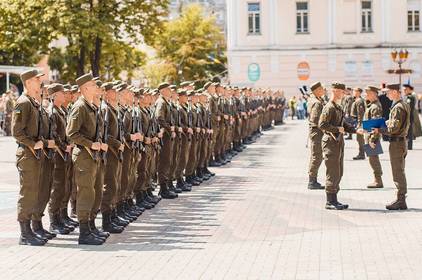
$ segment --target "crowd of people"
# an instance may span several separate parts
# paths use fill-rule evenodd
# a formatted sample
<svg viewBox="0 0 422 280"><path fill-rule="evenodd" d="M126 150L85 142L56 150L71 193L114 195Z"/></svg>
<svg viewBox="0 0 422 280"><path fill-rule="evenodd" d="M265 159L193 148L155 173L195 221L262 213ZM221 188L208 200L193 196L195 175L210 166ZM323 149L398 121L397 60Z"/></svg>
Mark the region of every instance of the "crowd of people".
<svg viewBox="0 0 422 280"><path fill-rule="evenodd" d="M359 149L358 154L352 160L363 160L367 157L375 180L366 187L370 189L376 189L385 187L382 178L383 173L379 158L382 151L381 140L389 141L389 153L394 183L397 188L397 196L395 200L386 206L386 210L403 210L407 209L406 199L407 185L405 170L405 161L408 150L412 149L414 139L422 135L418 109L418 98L412 85L406 84L402 87L398 84L384 84L380 87L369 85L364 88L357 87L352 89L341 83L336 82L331 85L331 92L328 97L327 90L319 81L311 86L311 93L308 102L310 151L309 178L308 189L325 189L326 195L326 208L340 210L347 209L349 205L340 203L337 198L343 173L344 151L344 139L352 139L352 134L356 134ZM322 186L317 180L319 167L324 160L326 167L326 186ZM363 129L365 124L378 123L370 128Z"/></svg>
<svg viewBox="0 0 422 280"><path fill-rule="evenodd" d="M43 245L58 234L68 234L79 226L79 244L96 245L103 244L109 235L121 233L128 224L138 218L144 211L155 207L161 199L176 199L180 193L187 192L216 175L208 167L218 167L226 164L236 155L259 138L263 131L282 124L286 102L281 91L241 88L221 84L217 81L210 81L200 86L200 82L184 82L177 86L162 82L157 88L139 88L120 81L103 82L89 74L78 77L74 85L53 83L45 87L42 82L42 75L35 71L22 73L21 78L25 91L17 100L13 110L12 133L18 144L16 155L17 165L20 177L20 187L17 216L21 231L19 243L27 245ZM42 218L47 207L50 218L49 231L43 227ZM98 229L95 220L100 212L103 226ZM158 195L153 191L158 187Z"/></svg>

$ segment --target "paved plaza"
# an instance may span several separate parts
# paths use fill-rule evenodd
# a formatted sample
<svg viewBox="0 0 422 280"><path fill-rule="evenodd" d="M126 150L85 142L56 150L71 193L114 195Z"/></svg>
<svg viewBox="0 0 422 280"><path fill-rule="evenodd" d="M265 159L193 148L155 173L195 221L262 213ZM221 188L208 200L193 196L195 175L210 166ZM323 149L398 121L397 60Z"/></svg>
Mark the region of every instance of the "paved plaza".
<svg viewBox="0 0 422 280"><path fill-rule="evenodd" d="M307 175L308 151L306 147L306 122L288 121L286 125L272 129L227 165L213 170L218 176L174 201L163 201L154 209L145 213L121 234L110 237L104 245L99 247L77 246L77 233L56 238L43 247L17 246L18 230L15 207L18 189L18 177L14 162L15 142L10 138L0 138L0 279L221 279L422 279L422 140L416 141L414 150L409 152L406 168L409 186L408 211L387 212L383 206L394 198L395 192L387 154L382 156L385 190L368 190L364 187L372 180L368 161L351 161L357 152L357 141L346 141L345 174L341 184L340 201L350 203L350 209L346 211L329 211L324 209L325 198L324 191L307 191ZM320 181L324 182L324 168L320 173ZM384 142L384 152L389 150Z"/></svg>

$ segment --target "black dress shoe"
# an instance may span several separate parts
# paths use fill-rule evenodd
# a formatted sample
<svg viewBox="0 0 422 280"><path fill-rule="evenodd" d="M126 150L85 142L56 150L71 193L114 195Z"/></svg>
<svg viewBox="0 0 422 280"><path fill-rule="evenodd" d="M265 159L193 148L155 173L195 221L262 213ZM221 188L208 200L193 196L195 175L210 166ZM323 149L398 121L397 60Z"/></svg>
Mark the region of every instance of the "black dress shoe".
<svg viewBox="0 0 422 280"><path fill-rule="evenodd" d="M160 194L163 199L174 199L178 197L179 196L175 193L167 189L165 190L161 190L159 194Z"/></svg>

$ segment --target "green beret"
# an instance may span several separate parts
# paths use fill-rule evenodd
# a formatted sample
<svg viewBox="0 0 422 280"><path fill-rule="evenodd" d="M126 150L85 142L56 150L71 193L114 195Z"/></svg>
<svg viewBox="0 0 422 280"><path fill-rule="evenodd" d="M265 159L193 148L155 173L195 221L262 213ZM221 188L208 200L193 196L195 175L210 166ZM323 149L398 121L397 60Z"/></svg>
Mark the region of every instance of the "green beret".
<svg viewBox="0 0 422 280"><path fill-rule="evenodd" d="M183 89L181 89L177 91L178 95L182 96L186 96L187 95L187 91Z"/></svg>
<svg viewBox="0 0 422 280"><path fill-rule="evenodd" d="M93 77L91 73L87 73L89 74L85 74L81 76L76 79L76 84L80 87L86 83L93 80Z"/></svg>
<svg viewBox="0 0 422 280"><path fill-rule="evenodd" d="M44 76L44 74L39 72L38 70L34 69L33 70L29 70L24 72L20 75L22 82L23 83L28 80L35 77L39 77Z"/></svg>
<svg viewBox="0 0 422 280"><path fill-rule="evenodd" d="M338 82L333 82L331 86L335 89L346 90L346 88L345 84Z"/></svg>
<svg viewBox="0 0 422 280"><path fill-rule="evenodd" d="M101 86L105 91L109 91L109 90L113 89L113 83L111 82L105 82L107 83L103 83Z"/></svg>
<svg viewBox="0 0 422 280"><path fill-rule="evenodd" d="M48 95L51 95L57 92L64 91L64 88L62 84L56 83L52 83L54 84L49 85L47 88Z"/></svg>
<svg viewBox="0 0 422 280"><path fill-rule="evenodd" d="M378 92L380 89L378 87L370 85L369 85L365 87L365 90L368 91L372 91L378 93Z"/></svg>
<svg viewBox="0 0 422 280"><path fill-rule="evenodd" d="M392 90L398 90L396 91L400 90L400 84L387 84L386 87L387 89Z"/></svg>
<svg viewBox="0 0 422 280"><path fill-rule="evenodd" d="M322 85L320 82L317 82L313 83L310 87L311 91L314 91L319 88L323 86Z"/></svg>
<svg viewBox="0 0 422 280"><path fill-rule="evenodd" d="M161 83L158 87L159 92L161 90L169 87L170 85L169 84L164 82L165 83Z"/></svg>

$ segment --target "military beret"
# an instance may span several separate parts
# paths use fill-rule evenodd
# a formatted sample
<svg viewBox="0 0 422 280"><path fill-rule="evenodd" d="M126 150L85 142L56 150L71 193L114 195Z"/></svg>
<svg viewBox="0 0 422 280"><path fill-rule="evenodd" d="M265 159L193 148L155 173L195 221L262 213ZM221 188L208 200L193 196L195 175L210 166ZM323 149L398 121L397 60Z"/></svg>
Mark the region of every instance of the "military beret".
<svg viewBox="0 0 422 280"><path fill-rule="evenodd" d="M71 85L69 84L65 84L64 86L63 84L64 90L65 91L71 91Z"/></svg>
<svg viewBox="0 0 422 280"><path fill-rule="evenodd" d="M353 90L358 91L362 93L363 89L362 91L362 88L358 87L354 87L356 88L353 88Z"/></svg>
<svg viewBox="0 0 422 280"><path fill-rule="evenodd" d="M170 85L170 89L172 90L176 90L177 88L177 86L175 85Z"/></svg>
<svg viewBox="0 0 422 280"><path fill-rule="evenodd" d="M181 87L194 86L195 83L191 81L185 81L180 84Z"/></svg>
<svg viewBox="0 0 422 280"><path fill-rule="evenodd" d="M380 89L374 86L370 85L369 85L365 87L365 90L368 91L372 91L377 93Z"/></svg>
<svg viewBox="0 0 422 280"><path fill-rule="evenodd" d="M187 95L187 91L183 89L181 89L177 91L178 95L182 96L186 96Z"/></svg>
<svg viewBox="0 0 422 280"><path fill-rule="evenodd" d="M77 92L79 89L80 88L76 85L74 85L71 87L71 91L73 92Z"/></svg>
<svg viewBox="0 0 422 280"><path fill-rule="evenodd" d="M207 87L209 87L213 84L210 82L206 82L208 83L205 83L203 87L205 90L209 88Z"/></svg>
<svg viewBox="0 0 422 280"><path fill-rule="evenodd" d="M321 82L318 81L318 82L313 83L310 87L311 91L315 91L317 89L321 87L322 89L322 85Z"/></svg>
<svg viewBox="0 0 422 280"><path fill-rule="evenodd" d="M345 84L337 82L333 82L331 86L332 86L332 88L336 89L345 90L346 88Z"/></svg>
<svg viewBox="0 0 422 280"><path fill-rule="evenodd" d="M24 72L20 75L20 77L23 83L28 80L35 77L40 77L44 75L44 74L39 72L38 70L34 69L33 70L29 70Z"/></svg>
<svg viewBox="0 0 422 280"><path fill-rule="evenodd" d="M191 97L195 95L197 93L193 90L189 90L188 92L187 90L187 96Z"/></svg>
<svg viewBox="0 0 422 280"><path fill-rule="evenodd" d="M106 91L113 89L113 83L111 82L107 82L105 83L104 83L100 86Z"/></svg>
<svg viewBox="0 0 422 280"><path fill-rule="evenodd" d="M411 90L414 90L414 87L412 85L408 84L403 84L403 87L408 88Z"/></svg>
<svg viewBox="0 0 422 280"><path fill-rule="evenodd" d="M400 84L387 84L386 87L387 89L392 90L398 90L396 91L400 90Z"/></svg>
<svg viewBox="0 0 422 280"><path fill-rule="evenodd" d="M64 91L64 88L62 84L56 83L52 83L54 84L49 85L47 88L48 95L51 95L57 92Z"/></svg>
<svg viewBox="0 0 422 280"><path fill-rule="evenodd" d="M170 85L168 83L164 82L165 83L161 83L157 88L159 91L163 89L168 88Z"/></svg>
<svg viewBox="0 0 422 280"><path fill-rule="evenodd" d="M76 84L80 87L86 83L93 80L93 77L91 73L87 73L89 74L85 74L81 76L76 79Z"/></svg>

